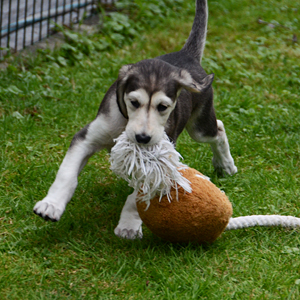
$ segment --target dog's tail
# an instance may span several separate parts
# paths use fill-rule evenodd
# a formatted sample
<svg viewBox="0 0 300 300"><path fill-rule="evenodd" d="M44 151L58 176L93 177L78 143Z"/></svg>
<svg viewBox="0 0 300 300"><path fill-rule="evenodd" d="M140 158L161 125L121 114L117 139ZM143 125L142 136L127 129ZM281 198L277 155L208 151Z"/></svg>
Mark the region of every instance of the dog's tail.
<svg viewBox="0 0 300 300"><path fill-rule="evenodd" d="M187 52L201 62L202 57L205 45L207 29L208 9L207 0L196 0L196 9L195 18L193 24L192 29L188 38L185 44L182 49Z"/></svg>

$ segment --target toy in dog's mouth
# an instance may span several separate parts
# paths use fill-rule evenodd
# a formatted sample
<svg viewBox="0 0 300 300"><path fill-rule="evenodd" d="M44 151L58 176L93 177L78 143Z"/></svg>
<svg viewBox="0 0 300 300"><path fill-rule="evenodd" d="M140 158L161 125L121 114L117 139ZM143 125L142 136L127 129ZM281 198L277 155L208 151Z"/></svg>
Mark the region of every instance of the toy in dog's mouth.
<svg viewBox="0 0 300 300"><path fill-rule="evenodd" d="M138 145L130 140L124 131L115 141L115 145L111 150L110 156L111 170L119 176L127 181L129 185L139 192L136 200L145 201L147 204L147 209L150 204L150 200L156 195L160 195L160 198L167 194L169 202L172 200L170 194L171 188L177 190L181 187L188 193L192 192L190 183L179 171L188 167L180 162L181 156L175 149L174 145L170 141L166 133L160 142L154 145Z"/></svg>

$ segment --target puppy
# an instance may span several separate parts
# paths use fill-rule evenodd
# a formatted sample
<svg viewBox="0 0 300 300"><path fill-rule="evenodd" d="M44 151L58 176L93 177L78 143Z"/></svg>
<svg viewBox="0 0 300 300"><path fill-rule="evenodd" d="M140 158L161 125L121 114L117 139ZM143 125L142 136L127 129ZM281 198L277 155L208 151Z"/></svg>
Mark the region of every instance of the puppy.
<svg viewBox="0 0 300 300"><path fill-rule="evenodd" d="M76 133L59 169L55 180L44 199L36 203L34 210L36 214L47 220L58 221L61 217L76 188L78 175L89 159L96 152L105 148L109 150L114 144L114 140L125 130L129 138L135 143L151 145L157 143L163 136L165 131L174 144L184 128L196 142L210 143L213 154L213 164L216 170L232 174L238 172L230 152L223 123L216 119L213 104L213 90L211 85L213 80L214 74L207 75L200 65L206 38L208 12L206 0L197 0L195 17L191 32L181 51L141 61L134 64L124 66L120 69L117 81L110 87L101 104L96 119ZM114 232L117 236L130 239L142 238L141 220L138 214L135 201L136 191L128 196L122 211L119 223Z"/></svg>

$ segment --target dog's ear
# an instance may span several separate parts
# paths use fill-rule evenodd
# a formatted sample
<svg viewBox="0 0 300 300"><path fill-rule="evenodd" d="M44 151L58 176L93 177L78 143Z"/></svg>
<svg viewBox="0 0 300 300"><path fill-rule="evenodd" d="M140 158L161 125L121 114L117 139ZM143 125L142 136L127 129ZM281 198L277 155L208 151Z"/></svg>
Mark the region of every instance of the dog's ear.
<svg viewBox="0 0 300 300"><path fill-rule="evenodd" d="M133 64L128 64L130 65L125 65L119 70L119 74L117 82L117 103L120 111L124 117L128 119L128 115L126 105L124 99L124 94L128 78L131 73L130 71L132 70L133 66Z"/></svg>
<svg viewBox="0 0 300 300"><path fill-rule="evenodd" d="M192 92L196 93L200 93L204 91L210 87L212 83L214 78L214 73L210 74L203 78L200 82L196 82L188 71L184 70L180 70L175 79L182 87Z"/></svg>

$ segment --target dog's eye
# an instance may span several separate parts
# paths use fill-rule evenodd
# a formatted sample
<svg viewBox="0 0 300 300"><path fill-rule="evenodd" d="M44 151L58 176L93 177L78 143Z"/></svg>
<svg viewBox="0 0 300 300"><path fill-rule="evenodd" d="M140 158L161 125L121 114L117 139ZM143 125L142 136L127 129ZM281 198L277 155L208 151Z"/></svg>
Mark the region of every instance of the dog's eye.
<svg viewBox="0 0 300 300"><path fill-rule="evenodd" d="M135 101L131 101L131 103L135 108L139 108L140 107L140 103L138 101L134 100Z"/></svg>
<svg viewBox="0 0 300 300"><path fill-rule="evenodd" d="M160 104L157 106L157 110L160 112L161 112L165 111L168 107L164 105Z"/></svg>

